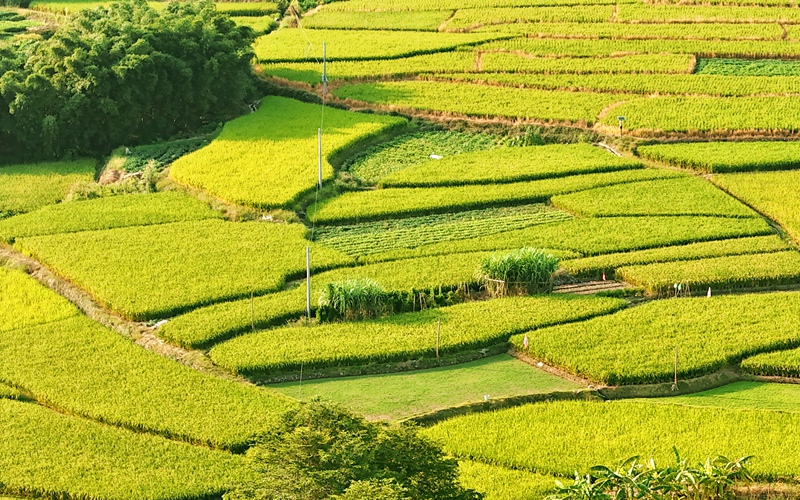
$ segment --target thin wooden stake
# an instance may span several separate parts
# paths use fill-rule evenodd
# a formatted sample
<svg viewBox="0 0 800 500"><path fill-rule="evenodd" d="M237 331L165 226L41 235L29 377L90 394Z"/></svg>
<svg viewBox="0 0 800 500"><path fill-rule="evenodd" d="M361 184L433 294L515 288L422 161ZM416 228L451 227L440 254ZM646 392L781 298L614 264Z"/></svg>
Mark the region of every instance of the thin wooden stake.
<svg viewBox="0 0 800 500"><path fill-rule="evenodd" d="M678 366L678 348L677 345L675 350L674 369L674 379L673 390L677 390L678 386L678 380L677 376Z"/></svg>
<svg viewBox="0 0 800 500"><path fill-rule="evenodd" d="M322 172L322 133L321 128L318 128L318 187L321 188L323 183Z"/></svg>
<svg viewBox="0 0 800 500"><path fill-rule="evenodd" d="M311 300L310 263L310 246L307 246L306 249L306 313L309 320L311 319Z"/></svg>
<svg viewBox="0 0 800 500"><path fill-rule="evenodd" d="M436 358L439 359L440 338L441 332L441 318L439 318L438 321L437 331L436 350Z"/></svg>
<svg viewBox="0 0 800 500"><path fill-rule="evenodd" d="M255 331L254 320L254 295L252 291L251 292L250 296L251 322L251 328L253 332Z"/></svg>

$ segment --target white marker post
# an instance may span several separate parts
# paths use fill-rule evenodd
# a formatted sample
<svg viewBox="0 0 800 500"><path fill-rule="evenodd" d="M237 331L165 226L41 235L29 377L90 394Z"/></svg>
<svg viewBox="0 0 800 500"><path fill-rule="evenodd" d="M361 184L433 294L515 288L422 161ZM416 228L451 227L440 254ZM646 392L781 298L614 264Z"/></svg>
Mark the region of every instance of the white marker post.
<svg viewBox="0 0 800 500"><path fill-rule="evenodd" d="M320 127L318 130L318 188L321 188L323 180L322 175L322 132Z"/></svg>
<svg viewBox="0 0 800 500"><path fill-rule="evenodd" d="M310 246L306 246L306 309L307 317L310 321L311 317L311 293L310 270Z"/></svg>

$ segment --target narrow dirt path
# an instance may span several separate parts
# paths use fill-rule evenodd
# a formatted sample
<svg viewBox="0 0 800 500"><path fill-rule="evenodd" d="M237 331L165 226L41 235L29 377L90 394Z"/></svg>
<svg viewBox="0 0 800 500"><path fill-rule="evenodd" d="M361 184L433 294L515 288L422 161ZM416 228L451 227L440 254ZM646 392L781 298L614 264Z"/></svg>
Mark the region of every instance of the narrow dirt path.
<svg viewBox="0 0 800 500"><path fill-rule="evenodd" d="M227 379L250 385L251 383L242 377L238 377L214 365L202 351L184 349L167 343L154 334L154 329L144 324L128 320L117 315L100 304L89 294L81 288L62 278L34 259L26 256L5 245L0 247L0 261L5 261L15 267L23 269L41 284L68 300L91 319L110 329L143 348L209 375Z"/></svg>

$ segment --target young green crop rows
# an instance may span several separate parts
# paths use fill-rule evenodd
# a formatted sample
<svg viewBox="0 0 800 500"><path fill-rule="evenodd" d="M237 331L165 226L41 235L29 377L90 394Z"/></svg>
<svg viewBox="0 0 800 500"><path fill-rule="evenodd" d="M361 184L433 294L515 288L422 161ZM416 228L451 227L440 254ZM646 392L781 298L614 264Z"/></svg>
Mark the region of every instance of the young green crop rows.
<svg viewBox="0 0 800 500"><path fill-rule="evenodd" d="M504 35L491 33L477 34L415 32L367 30L316 30L282 29L272 34L257 38L254 47L257 58L263 62L279 62L312 60L321 62L323 55L323 42L327 44L327 57L330 61L398 58L437 52L449 51L461 46L469 46L504 37Z"/></svg>
<svg viewBox="0 0 800 500"><path fill-rule="evenodd" d="M730 362L735 362L752 354L800 345L800 335L793 326L800 318L800 293L771 293L770 294L721 296L709 298L686 298L654 301L608 316L595 318L588 321L538 330L529 334L530 344L526 352L538 359L592 380L611 385L672 381L676 347L678 351L678 377L683 378L711 373ZM524 350L522 334L510 339L517 349Z"/></svg>
<svg viewBox="0 0 800 500"><path fill-rule="evenodd" d="M463 154L439 160L434 160L398 171L383 178L378 184L382 187L425 187L504 183L563 177L574 175L607 172L643 168L641 162L631 159L619 158L600 148L584 144L562 144L502 149Z"/></svg>
<svg viewBox="0 0 800 500"><path fill-rule="evenodd" d="M581 175L560 178L486 186L476 185L453 187L419 188L395 188L346 193L336 198L311 206L308 211L309 218L316 223L329 224L342 224L371 221L394 217L406 217L460 210L519 204L544 202L555 195L588 189L595 187L633 182L652 179L674 177L681 174L664 170L638 169L623 171Z"/></svg>
<svg viewBox="0 0 800 500"><path fill-rule="evenodd" d="M136 500L169 500L213 497L253 477L248 464L242 457L104 425L61 414L35 404L0 399L0 481L7 491L56 498L68 498Z"/></svg>
<svg viewBox="0 0 800 500"><path fill-rule="evenodd" d="M800 61L772 60L757 60L737 59L710 58L699 60L696 67L696 73L706 75L758 76L800 76Z"/></svg>
<svg viewBox="0 0 800 500"><path fill-rule="evenodd" d="M202 221L35 237L18 239L16 245L89 292L106 306L129 318L139 320L164 317L191 308L219 301L244 297L252 292L259 294L278 290L289 276L302 274L305 269L305 246L311 245L312 269L320 270L348 264L352 260L345 255L309 242L305 239L306 227L298 225L252 222L235 223L218 220Z"/></svg>
<svg viewBox="0 0 800 500"><path fill-rule="evenodd" d="M535 296L466 303L449 307L391 316L371 321L327 324L311 327L288 327L239 337L218 345L209 351L212 361L239 374L258 375L289 371L299 371L302 365L307 368L355 365L378 362L404 361L421 357L434 357L437 344L437 322L441 319L441 334L439 338L439 352L443 354L484 347L505 342L511 334L547 325L579 320L617 310L626 305L625 301L607 298L558 296Z"/></svg>
<svg viewBox="0 0 800 500"><path fill-rule="evenodd" d="M758 254L783 251L791 248L777 236L761 236L755 237L721 240L666 247L630 252L610 254L564 261L559 264L574 276L593 278L597 278L604 274L613 275L614 270L624 266L648 264L663 262L683 261L731 255Z"/></svg>
<svg viewBox="0 0 800 500"><path fill-rule="evenodd" d="M681 261L624 267L617 269L616 276L630 283L644 287L649 293L657 295L669 295L673 290L674 284L681 284L683 291L701 294L708 288L719 289L749 288L800 283L800 253L794 250L764 254L738 255L702 259L685 262Z"/></svg>
<svg viewBox="0 0 800 500"><path fill-rule="evenodd" d="M691 406L714 407L719 408L800 412L800 385L792 384L770 383L742 381L705 391L662 399L651 399L650 401ZM770 356L766 354L756 356ZM743 364L747 363L746 359Z"/></svg>
<svg viewBox="0 0 800 500"><path fill-rule="evenodd" d="M264 98L258 111L227 123L221 133L209 146L177 160L171 167L170 174L173 179L207 191L230 202L265 208L289 205L303 194L314 189L318 180L317 133L322 115L322 107L285 98L269 96ZM329 159L355 143L405 125L407 120L395 117L359 114L335 109L326 109L324 117L323 162L323 180L330 180L334 173Z"/></svg>
<svg viewBox="0 0 800 500"><path fill-rule="evenodd" d="M78 201L47 206L33 212L20 215L0 221L0 239L10 242L17 238L133 226L138 226L218 218L222 216L200 201L179 191L149 194L115 196L83 201Z"/></svg>
<svg viewBox="0 0 800 500"><path fill-rule="evenodd" d="M45 289L21 272L3 272L2 283L15 286L27 300L22 303L4 298L3 311L20 318L28 318L48 307L49 318L36 318L40 325L0 331L0 356L4 361L0 367L0 380L22 388L37 400L62 411L117 426L156 433L172 438L219 447L241 449L254 436L268 429L292 403L281 395L207 375L140 348L121 336L80 315L66 300ZM59 309L71 314L69 318L58 320L55 314Z"/></svg>
<svg viewBox="0 0 800 500"><path fill-rule="evenodd" d="M466 239L500 233L532 226L564 221L572 219L572 215L552 208L543 204L471 210L448 214L440 214L343 226L325 226L315 229L315 241L352 256L361 256L390 251L395 249L414 248L449 241Z"/></svg>
<svg viewBox="0 0 800 500"><path fill-rule="evenodd" d="M636 152L642 157L681 167L694 169L707 173L721 173L793 169L800 168L800 143L784 141L767 141L763 142L707 142L652 145L639 147Z"/></svg>
<svg viewBox="0 0 800 500"><path fill-rule="evenodd" d="M551 201L555 207L584 216L669 215L701 215L731 217L757 217L755 212L734 198L726 194L707 181L694 177L685 177L639 182L597 188L564 195L554 196Z"/></svg>
<svg viewBox="0 0 800 500"><path fill-rule="evenodd" d="M88 182L93 179L95 171L95 162L91 160L77 160L79 161L30 164L7 166L0 166L0 217L4 213L14 213L31 211L46 205L55 203L63 199L72 185L81 182Z"/></svg>
<svg viewBox="0 0 800 500"><path fill-rule="evenodd" d="M446 130L424 132L415 132L397 137L389 141L364 150L346 160L342 167L363 182L375 183L385 176L397 171L429 161L434 154L445 157L454 156L477 151L492 150L502 146L502 137L489 134L475 134Z"/></svg>
<svg viewBox="0 0 800 500"><path fill-rule="evenodd" d="M407 108L455 113L471 116L490 116L517 117L552 122L593 123L603 108L621 99L617 95L596 93L580 93L494 87L487 86L417 81L363 84L340 87L332 92L339 98Z"/></svg>
<svg viewBox="0 0 800 500"><path fill-rule="evenodd" d="M171 320L158 331L159 336L176 344L193 348L207 346L256 327L261 328L278 325L291 319L298 319L305 314L306 300L306 288L303 283L294 289L255 297L251 303L249 298L236 301L226 302L198 309ZM475 283L474 273L484 253L453 256L436 256L397 262L383 263L338 269L312 275L312 308L316 309L319 295L325 284L348 279L371 278L388 291L430 290L437 287L451 288Z"/></svg>
<svg viewBox="0 0 800 500"><path fill-rule="evenodd" d="M760 479L776 479L780 477L795 477L800 468L800 460L794 451L800 444L800 439L793 429L800 424L800 414L764 411L747 411L689 407L647 402L616 401L610 402L561 402L534 404L488 413L478 413L445 421L426 431L427 435L443 442L447 450L456 456L488 461L502 466L572 476L576 470L583 472L598 464L616 464L632 456L638 456L645 460L653 458L661 467L675 462L674 447L691 463L722 455L734 459L755 454L750 469Z"/></svg>
<svg viewBox="0 0 800 500"><path fill-rule="evenodd" d="M800 193L796 190L800 181L800 171L781 172L751 173L716 175L712 177L713 182L762 213L776 221L784 228L795 241L800 241Z"/></svg>
<svg viewBox="0 0 800 500"><path fill-rule="evenodd" d="M576 251L586 255L591 255L649 249L658 247L729 238L775 234L773 230L762 218L737 219L714 217L668 216L664 217L624 217L576 219L555 224L542 225L462 240L442 242L409 249L401 249L369 255L361 260L371 262L432 255L445 255L453 253L509 249L516 249L526 246Z"/></svg>

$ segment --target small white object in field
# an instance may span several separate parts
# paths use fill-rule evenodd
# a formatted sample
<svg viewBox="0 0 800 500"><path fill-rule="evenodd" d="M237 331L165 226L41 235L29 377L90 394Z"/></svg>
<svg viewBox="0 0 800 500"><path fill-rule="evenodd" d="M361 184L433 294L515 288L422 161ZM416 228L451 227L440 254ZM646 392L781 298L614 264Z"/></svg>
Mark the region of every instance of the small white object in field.
<svg viewBox="0 0 800 500"><path fill-rule="evenodd" d="M710 287L709 286L707 293L707 298L711 298L712 296L712 292Z"/></svg>
<svg viewBox="0 0 800 500"><path fill-rule="evenodd" d="M543 363L544 362L538 362L537 365L537 367L541 367L540 368L544 366Z"/></svg>
<svg viewBox="0 0 800 500"><path fill-rule="evenodd" d="M434 154L430 155L430 158L434 160L439 160L443 159L443 156Z"/></svg>
<svg viewBox="0 0 800 500"><path fill-rule="evenodd" d="M484 401L489 401L490 397L490 395L486 394L488 395L484 395Z"/></svg>
<svg viewBox="0 0 800 500"><path fill-rule="evenodd" d="M155 327L153 328L158 328L162 326L168 322L169 321L165 319L160 321L159 321L153 325Z"/></svg>

